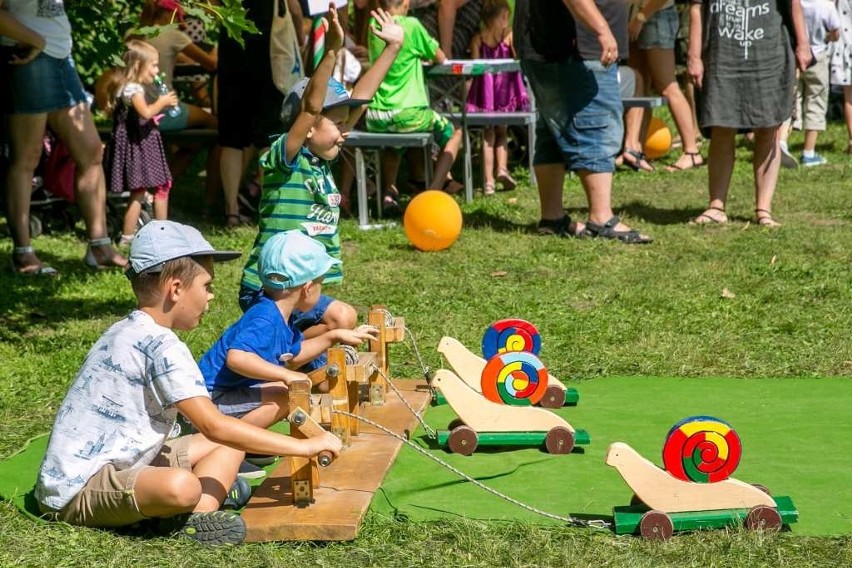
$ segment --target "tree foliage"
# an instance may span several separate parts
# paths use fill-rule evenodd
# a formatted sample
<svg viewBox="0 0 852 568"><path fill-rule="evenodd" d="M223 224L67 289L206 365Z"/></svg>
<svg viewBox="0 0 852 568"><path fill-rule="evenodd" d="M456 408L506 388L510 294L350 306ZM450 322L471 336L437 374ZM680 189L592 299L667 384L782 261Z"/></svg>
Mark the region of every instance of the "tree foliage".
<svg viewBox="0 0 852 568"><path fill-rule="evenodd" d="M91 86L104 71L116 65L124 48L123 39L128 31L137 27L145 0L108 0L100 2L66 0L66 9L72 28L74 43L74 58L84 83ZM187 14L202 19L209 28L216 28L240 41L243 33L257 33L256 27L247 17L240 0L223 0L216 5L204 0L184 0L182 4ZM138 29L143 33L156 33L149 29Z"/></svg>

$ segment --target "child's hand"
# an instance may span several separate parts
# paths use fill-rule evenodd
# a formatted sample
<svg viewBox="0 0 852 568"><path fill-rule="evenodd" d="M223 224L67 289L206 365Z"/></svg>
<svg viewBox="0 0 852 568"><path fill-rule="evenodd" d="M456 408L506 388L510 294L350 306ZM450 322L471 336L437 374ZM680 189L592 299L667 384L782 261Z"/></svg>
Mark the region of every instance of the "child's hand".
<svg viewBox="0 0 852 568"><path fill-rule="evenodd" d="M349 345L356 346L367 340L378 340L379 331L375 326L369 325L362 325L353 330L345 329L338 329L338 342Z"/></svg>
<svg viewBox="0 0 852 568"><path fill-rule="evenodd" d="M285 371L282 381L287 387L291 386L293 382L302 380L310 382L310 377L306 374L297 371L293 371L288 369L284 369Z"/></svg>
<svg viewBox="0 0 852 568"><path fill-rule="evenodd" d="M334 4L330 2L327 23L327 28L325 40L326 45L326 49L334 51L335 53L343 46L344 38L344 32L339 20L337 10Z"/></svg>
<svg viewBox="0 0 852 568"><path fill-rule="evenodd" d="M378 8L379 9L371 11L371 15L375 20L375 24L371 24L371 29L374 35L385 42L389 45L398 46L402 45L404 37L404 30L397 22L393 20L393 17L382 9Z"/></svg>
<svg viewBox="0 0 852 568"><path fill-rule="evenodd" d="M340 452L342 448L342 440L330 432L325 432L321 435L309 438L305 441L309 444L309 456L315 456L324 451L329 451L336 457Z"/></svg>
<svg viewBox="0 0 852 568"><path fill-rule="evenodd" d="M170 91L170 92L160 96L157 101L163 103L164 107L176 106L179 101L175 91Z"/></svg>

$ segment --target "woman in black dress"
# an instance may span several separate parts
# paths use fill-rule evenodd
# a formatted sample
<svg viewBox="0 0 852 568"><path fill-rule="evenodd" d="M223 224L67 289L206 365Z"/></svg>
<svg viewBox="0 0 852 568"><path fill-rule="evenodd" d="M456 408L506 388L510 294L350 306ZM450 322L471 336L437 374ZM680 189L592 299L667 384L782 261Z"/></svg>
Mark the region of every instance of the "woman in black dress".
<svg viewBox="0 0 852 568"><path fill-rule="evenodd" d="M781 225L772 218L771 205L780 166L778 128L792 113L794 91L795 67L804 70L812 59L799 0L692 0L687 68L689 77L699 90L698 119L701 130L710 132L709 169L709 207L693 221L699 224L727 223L728 218L725 209L735 156L735 137L738 131L754 131L754 150L755 222L761 226L776 227Z"/></svg>

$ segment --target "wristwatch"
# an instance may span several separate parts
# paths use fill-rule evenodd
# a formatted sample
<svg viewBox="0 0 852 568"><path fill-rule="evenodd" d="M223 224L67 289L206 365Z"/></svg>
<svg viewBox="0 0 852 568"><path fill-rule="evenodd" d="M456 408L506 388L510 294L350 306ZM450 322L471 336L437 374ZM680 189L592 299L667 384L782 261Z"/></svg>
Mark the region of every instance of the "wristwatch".
<svg viewBox="0 0 852 568"><path fill-rule="evenodd" d="M635 15L635 19L644 24L645 23L647 22L647 16L640 9Z"/></svg>

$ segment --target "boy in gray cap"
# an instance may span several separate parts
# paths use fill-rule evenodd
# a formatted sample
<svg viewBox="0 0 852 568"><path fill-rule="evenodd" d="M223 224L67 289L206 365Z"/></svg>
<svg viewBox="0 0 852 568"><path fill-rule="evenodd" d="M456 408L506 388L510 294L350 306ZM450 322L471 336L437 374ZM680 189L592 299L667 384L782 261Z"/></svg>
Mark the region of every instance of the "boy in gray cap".
<svg viewBox="0 0 852 568"><path fill-rule="evenodd" d="M152 517L175 517L183 535L207 544L232 544L242 542L246 527L241 517L220 510L229 487L233 489L230 506L241 507L251 494L234 481L245 451L312 457L327 449L337 454L342 443L331 434L300 440L265 430L220 413L209 399L202 375L188 348L172 330L190 330L198 325L212 298L213 262L236 259L240 252L215 250L195 228L168 221L154 221L142 227L132 242L127 274L138 303L137 309L108 329L92 347L57 413L47 451L39 471L35 494L44 515L72 524L96 527L121 527ZM175 426L177 413L181 412L200 433L181 437Z"/></svg>
<svg viewBox="0 0 852 568"><path fill-rule="evenodd" d="M296 230L275 234L267 240L260 254L258 268L264 292L238 321L229 327L201 359L199 366L213 401L224 414L238 417L257 426L267 428L290 414L287 388L294 379L309 379L297 370L337 343L357 345L369 339L379 339L375 326L363 325L355 329L333 329L309 338L289 323L294 310L310 311L321 298L323 276L341 261L329 256L322 244Z"/></svg>

